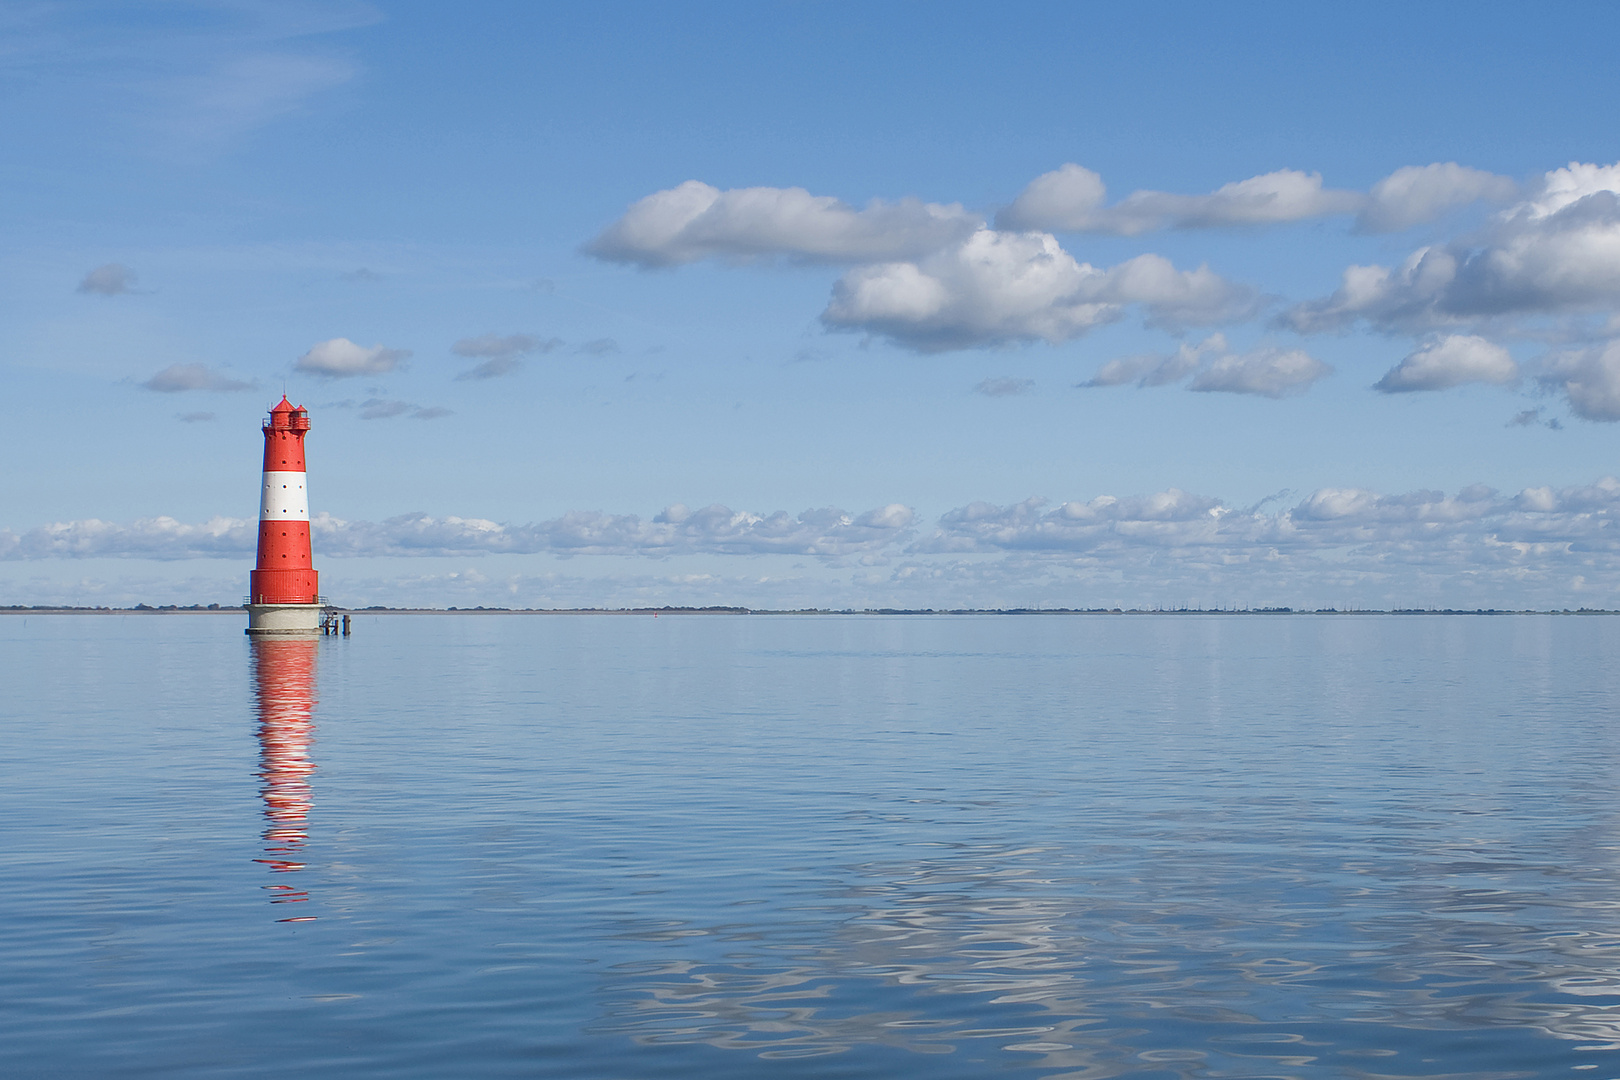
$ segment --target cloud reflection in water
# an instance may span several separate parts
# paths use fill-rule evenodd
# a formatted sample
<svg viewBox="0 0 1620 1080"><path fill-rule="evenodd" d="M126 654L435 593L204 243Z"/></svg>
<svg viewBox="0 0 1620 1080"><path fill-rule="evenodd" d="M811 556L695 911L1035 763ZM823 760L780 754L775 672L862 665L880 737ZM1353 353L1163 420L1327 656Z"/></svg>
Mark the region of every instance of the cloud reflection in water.
<svg viewBox="0 0 1620 1080"><path fill-rule="evenodd" d="M1551 1048L1523 1040L1528 1030L1570 1042L1597 1062L1620 1048L1620 936L1549 932L1580 908L1617 907L1600 873L1588 881L1554 880L1532 850L1503 851L1488 840L1408 835L1388 811L1346 816L1263 798L1240 813L1101 814L1090 822L1102 836L1053 846L931 843L933 854L908 862L851 864L801 880L791 901L772 910L739 901L747 921L617 920L615 937L645 944L648 959L605 972L608 1012L599 1031L626 1035L645 1045L700 1043L774 1060L886 1048L917 1054L959 1054L961 1070L981 1059L1070 1080L1126 1075L1438 1076L1434 1040L1466 1039L1469 1078L1537 1076Z"/></svg>

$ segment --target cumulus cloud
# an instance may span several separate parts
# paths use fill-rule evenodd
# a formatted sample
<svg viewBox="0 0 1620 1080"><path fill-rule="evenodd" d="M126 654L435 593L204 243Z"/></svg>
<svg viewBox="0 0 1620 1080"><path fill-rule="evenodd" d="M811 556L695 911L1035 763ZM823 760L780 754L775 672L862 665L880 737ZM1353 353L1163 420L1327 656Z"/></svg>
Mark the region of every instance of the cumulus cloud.
<svg viewBox="0 0 1620 1080"><path fill-rule="evenodd" d="M185 364L175 363L158 372L140 385L149 390L166 393L173 393L197 390L223 392L246 390L254 387L256 383L231 378L202 364Z"/></svg>
<svg viewBox="0 0 1620 1080"><path fill-rule="evenodd" d="M257 521L217 516L199 524L184 524L171 517L160 516L122 525L95 519L44 525L20 534L0 528L0 559L13 560L59 558L134 558L160 560L239 557L251 552L257 541Z"/></svg>
<svg viewBox="0 0 1620 1080"><path fill-rule="evenodd" d="M1506 349L1481 337L1470 335L1449 335L1425 345L1405 358L1378 381L1373 388L1388 393L1439 390L1474 382L1502 385L1517 382L1520 369Z"/></svg>
<svg viewBox="0 0 1620 1080"><path fill-rule="evenodd" d="M128 267L117 263L110 263L98 267L88 272L76 288L79 293L112 296L133 292L138 278L135 272Z"/></svg>
<svg viewBox="0 0 1620 1080"><path fill-rule="evenodd" d="M1101 230L1130 235L1168 226L1181 229L1282 223L1353 211L1363 202L1360 193L1324 188L1320 174L1285 169L1230 183L1207 195L1189 196L1152 191L1135 192L1105 213Z"/></svg>
<svg viewBox="0 0 1620 1080"><path fill-rule="evenodd" d="M1277 398L1303 392L1316 381L1332 373L1333 368L1302 351L1264 348L1242 353L1231 352L1224 336L1217 333L1198 343L1184 343L1169 355L1146 354L1116 359L1104 365L1091 379L1078 385L1089 388L1110 387L1133 383L1142 388L1172 384L1192 376L1188 390L1237 393Z"/></svg>
<svg viewBox="0 0 1620 1080"><path fill-rule="evenodd" d="M614 338L601 338L582 343L578 348L578 352L585 355L598 357L613 354L620 351L620 347Z"/></svg>
<svg viewBox="0 0 1620 1080"><path fill-rule="evenodd" d="M1125 498L1104 495L1087 502L1066 502L1048 512L1046 499L1037 497L1004 507L979 501L943 514L935 531L911 545L912 553L951 553L1017 550L1057 551L1093 547L1106 536L1141 539L1154 538L1191 544L1197 536L1214 537L1221 517L1231 512L1217 499L1194 495L1175 489L1149 496Z"/></svg>
<svg viewBox="0 0 1620 1080"><path fill-rule="evenodd" d="M369 348L363 347L346 338L339 337L318 343L296 361L295 370L329 378L343 378L356 376L385 374L397 370L403 361L411 355L409 350L391 349L379 344Z"/></svg>
<svg viewBox="0 0 1620 1080"><path fill-rule="evenodd" d="M1279 398L1302 393L1318 380L1332 373L1331 367L1298 349L1288 350L1269 348L1244 353L1219 356L1200 369L1188 385L1189 390L1203 392L1225 392Z"/></svg>
<svg viewBox="0 0 1620 1080"><path fill-rule="evenodd" d="M1066 163L1057 169L1039 176L1029 183L1014 201L996 216L996 228L1017 231L1079 232L1093 230L1100 209L1106 199L1106 186L1098 173L1074 163Z"/></svg>
<svg viewBox="0 0 1620 1080"><path fill-rule="evenodd" d="M997 397L1020 395L1029 392L1035 385L1033 380L1023 378L1005 377L987 378L974 387L974 392L984 396Z"/></svg>
<svg viewBox="0 0 1620 1080"><path fill-rule="evenodd" d="M598 258L650 267L674 266L706 259L745 261L772 257L850 264L820 317L826 327L884 336L905 347L930 352L1036 341L1065 342L1140 305L1147 324L1175 331L1251 318L1264 301L1254 290L1228 282L1209 269L1179 270L1163 256L1145 253L1106 270L1077 261L1050 235L1055 231L1137 235L1156 230L1261 225L1354 214L1361 232L1394 231L1436 218L1468 202L1509 199L1518 187L1506 178L1451 162L1401 168L1365 192L1328 188L1320 174L1285 168L1229 183L1201 196L1139 190L1110 205L1101 176L1073 162L1038 177L996 218L996 229L957 204L875 200L862 210L800 188L722 189L694 180L642 198L583 249ZM1284 324L1302 332L1341 328L1363 318L1388 327L1434 329L1446 304L1402 295L1457 275L1456 254L1420 252L1400 270L1353 266L1339 295L1292 309ZM1576 193L1605 181L1582 176L1558 189ZM1563 275L1572 289L1580 274Z"/></svg>
<svg viewBox="0 0 1620 1080"><path fill-rule="evenodd" d="M958 205L938 205L907 197L893 203L875 199L859 211L832 197L811 195L806 189L761 187L723 190L692 180L638 200L624 215L583 248L586 253L605 260L654 267L674 266L710 258L745 260L777 256L817 262L867 262L917 258L965 236L983 223Z"/></svg>
<svg viewBox="0 0 1620 1080"><path fill-rule="evenodd" d="M1283 315L1283 323L1303 333L1343 330L1361 322L1383 331L1423 332L1494 319L1611 310L1620 303L1620 167L1576 164L1545 174L1525 200L1503 212L1480 235L1417 249L1395 268L1373 265L1348 267L1333 295L1295 306Z"/></svg>
<svg viewBox="0 0 1620 1080"><path fill-rule="evenodd" d="M1452 209L1478 201L1505 202L1517 195L1518 185L1510 178L1467 167L1452 162L1400 168L1374 185L1357 218L1358 231L1373 233L1393 232L1436 220Z"/></svg>
<svg viewBox="0 0 1620 1080"><path fill-rule="evenodd" d="M1451 592L1485 580L1515 590L1534 578L1567 586L1570 571L1603 575L1617 589L1620 581L1620 480L1605 478L1590 486L1528 488L1510 496L1478 484L1451 495L1433 490L1390 495L1359 488L1321 488L1279 513L1229 507L1219 500L1172 489L1155 495L1124 498L1109 496L1052 506L1040 497L1009 505L974 503L942 515L936 528L907 547L913 557L1005 553L1071 567L1089 567L1118 574L1136 569L1160 576L1198 574L1208 581L1285 577L1298 587L1310 587L1312 581L1358 582L1399 581L1408 594L1423 579L1448 581Z"/></svg>
<svg viewBox="0 0 1620 1080"><path fill-rule="evenodd" d="M821 319L831 329L861 331L885 336L909 348L929 352L1038 340L1056 344L1121 318L1127 305L1142 304L1151 323L1169 326L1199 325L1239 318L1253 310L1256 298L1252 290L1227 282L1206 267L1182 272L1158 255L1141 255L1106 271L1076 260L1049 234L1003 232L983 228L962 243L917 262L896 262L856 268L842 276Z"/></svg>
<svg viewBox="0 0 1620 1080"><path fill-rule="evenodd" d="M1180 381L1192 373L1208 358L1225 354L1229 350L1224 335L1217 333L1198 343L1183 343L1170 355L1142 354L1108 361L1090 380L1077 385L1088 388L1109 387L1133 383L1142 388L1164 385Z"/></svg>
<svg viewBox="0 0 1620 1080"><path fill-rule="evenodd" d="M469 358L482 358L483 362L455 376L460 381L492 378L512 373L521 366L520 358L535 353L548 353L563 343L557 338L542 339L528 334L499 335L488 334L461 339L452 344L451 351L457 355Z"/></svg>
<svg viewBox="0 0 1620 1080"><path fill-rule="evenodd" d="M896 503L856 515L834 508L806 510L797 515L738 512L717 504L695 510L675 503L650 519L585 510L531 525L507 525L484 519L407 514L379 522L353 522L320 513L311 521L316 549L324 556L426 556L508 554L666 556L694 554L742 555L781 554L834 560L878 551L910 538L916 515L910 508ZM240 557L251 552L256 541L256 521L220 517L197 526L162 517L121 525L95 520L47 525L20 534L0 529L0 559L89 558L121 557L165 560L207 557Z"/></svg>
<svg viewBox="0 0 1620 1080"><path fill-rule="evenodd" d="M914 513L898 503L856 516L832 509L767 515L676 505L651 518L586 511L528 525L510 525L483 519L410 514L380 522L344 521L323 513L311 523L320 557L474 557L482 555L595 555L640 558L779 555L823 564L793 604L900 602L913 606L1044 604L1090 606L1204 599L1224 604L1374 601L1369 606L1615 606L1620 603L1620 480L1605 478L1587 486L1530 487L1508 495L1478 484L1454 493L1422 490L1393 495L1356 487L1324 487L1268 513L1269 499L1245 508L1179 489L1138 496L1105 496L1054 504L1038 497L1009 505L973 503L948 512L919 535ZM116 559L241 561L254 549L256 521L222 517L196 526L156 517L123 525L94 520L46 525L23 532L0 530L0 560ZM696 594L707 603L757 602L768 595L731 576L702 578ZM377 585L378 602L397 602L410 582L395 578L396 586ZM758 582L791 580L777 563L755 575Z"/></svg>
<svg viewBox="0 0 1620 1080"><path fill-rule="evenodd" d="M1378 182L1369 193L1326 188L1320 175L1287 168L1229 183L1206 195L1181 195L1148 190L1134 192L1114 205L1106 205L1106 188L1099 174L1071 162L1034 179L995 219L998 229L1137 235L1166 228L1186 229L1285 223L1327 216L1356 214L1360 232L1390 232L1437 219L1453 208L1480 200L1506 201L1516 193L1517 185L1507 178L1452 163L1405 167Z"/></svg>
<svg viewBox="0 0 1620 1080"><path fill-rule="evenodd" d="M1156 191L1137 191L1112 206L1104 206L1106 191L1099 174L1072 163L1036 178L995 220L1001 229L1092 232L1134 235L1165 228L1183 229L1282 223L1327 215L1356 212L1367 200L1361 193L1324 188L1320 174L1285 169L1229 183L1208 194L1188 196Z"/></svg>
<svg viewBox="0 0 1620 1080"><path fill-rule="evenodd" d="M1620 420L1620 341L1611 341L1600 346L1551 354L1538 364L1537 381L1547 389L1562 392L1576 415L1588 420L1610 422Z"/></svg>
<svg viewBox="0 0 1620 1080"><path fill-rule="evenodd" d="M1443 549L1454 540L1492 545L1576 545L1620 555L1620 480L1605 478L1591 485L1564 488L1532 487L1509 496L1479 484L1450 495L1430 489L1392 495L1361 488L1325 487L1276 512L1229 506L1221 499L1176 489L1140 496L1103 496L1053 505L1039 497L1006 506L977 502L946 512L926 535L916 536L916 513L900 503L856 515L832 508L765 514L674 504L652 517L578 510L546 521L518 526L470 517L406 514L379 522L347 521L322 512L312 522L317 549L332 557L511 554L666 556L778 554L836 559L903 546L912 554L1105 552L1111 550L1221 548L1256 559L1367 544L1389 551L1413 543ZM256 522L219 516L196 526L160 516L123 525L93 519L41 526L21 534L0 530L0 559L120 557L162 559L240 556L254 549Z"/></svg>

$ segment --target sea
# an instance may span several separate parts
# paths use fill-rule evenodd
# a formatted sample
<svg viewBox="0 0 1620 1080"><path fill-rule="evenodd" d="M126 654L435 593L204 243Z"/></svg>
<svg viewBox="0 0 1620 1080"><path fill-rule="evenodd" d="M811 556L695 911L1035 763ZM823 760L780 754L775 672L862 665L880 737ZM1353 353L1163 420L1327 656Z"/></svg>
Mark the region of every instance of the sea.
<svg viewBox="0 0 1620 1080"><path fill-rule="evenodd" d="M357 614L351 637L255 643L240 613L0 616L0 1074L7 1078L700 1078L1613 1078L1620 1072L1620 617L1540 615L939 615Z"/></svg>

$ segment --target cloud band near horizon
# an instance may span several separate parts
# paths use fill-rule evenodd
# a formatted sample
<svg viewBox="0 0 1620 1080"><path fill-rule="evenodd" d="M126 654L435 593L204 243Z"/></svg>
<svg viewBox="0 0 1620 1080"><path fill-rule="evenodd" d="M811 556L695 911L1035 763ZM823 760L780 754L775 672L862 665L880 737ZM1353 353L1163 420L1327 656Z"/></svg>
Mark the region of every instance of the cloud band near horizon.
<svg viewBox="0 0 1620 1080"><path fill-rule="evenodd" d="M1233 508L1220 499L1174 489L1143 496L1104 496L1055 504L1038 496L1010 505L976 502L945 512L930 527L921 527L914 509L897 502L856 515L836 508L762 514L713 505L696 510L677 503L650 517L577 510L539 523L507 524L479 518L408 513L377 522L349 521L324 513L311 520L317 553L328 558L511 555L599 555L656 559L684 555L812 557L827 562L859 558L1010 553L1104 558L1134 550L1223 552L1245 560L1355 549L1403 559L1476 547L1510 559L1578 552L1610 558L1620 573L1620 479L1604 477L1591 484L1566 488L1532 487L1508 496L1481 484L1451 494L1427 490L1392 495L1356 488L1319 488L1285 509ZM41 525L23 532L0 528L0 561L111 558L161 560L249 558L257 536L252 519L217 516L197 524L160 516L122 524L93 519Z"/></svg>

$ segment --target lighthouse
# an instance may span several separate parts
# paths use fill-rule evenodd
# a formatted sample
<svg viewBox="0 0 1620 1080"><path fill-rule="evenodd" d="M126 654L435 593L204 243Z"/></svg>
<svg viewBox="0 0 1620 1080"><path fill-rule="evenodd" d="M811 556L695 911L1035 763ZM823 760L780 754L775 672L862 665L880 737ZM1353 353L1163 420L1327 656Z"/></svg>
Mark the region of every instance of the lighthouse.
<svg viewBox="0 0 1620 1080"><path fill-rule="evenodd" d="M264 457L256 567L250 575L248 635L310 637L319 633L322 624L323 606L312 561L304 447L304 439L311 425L305 408L292 405L285 395L263 425Z"/></svg>

